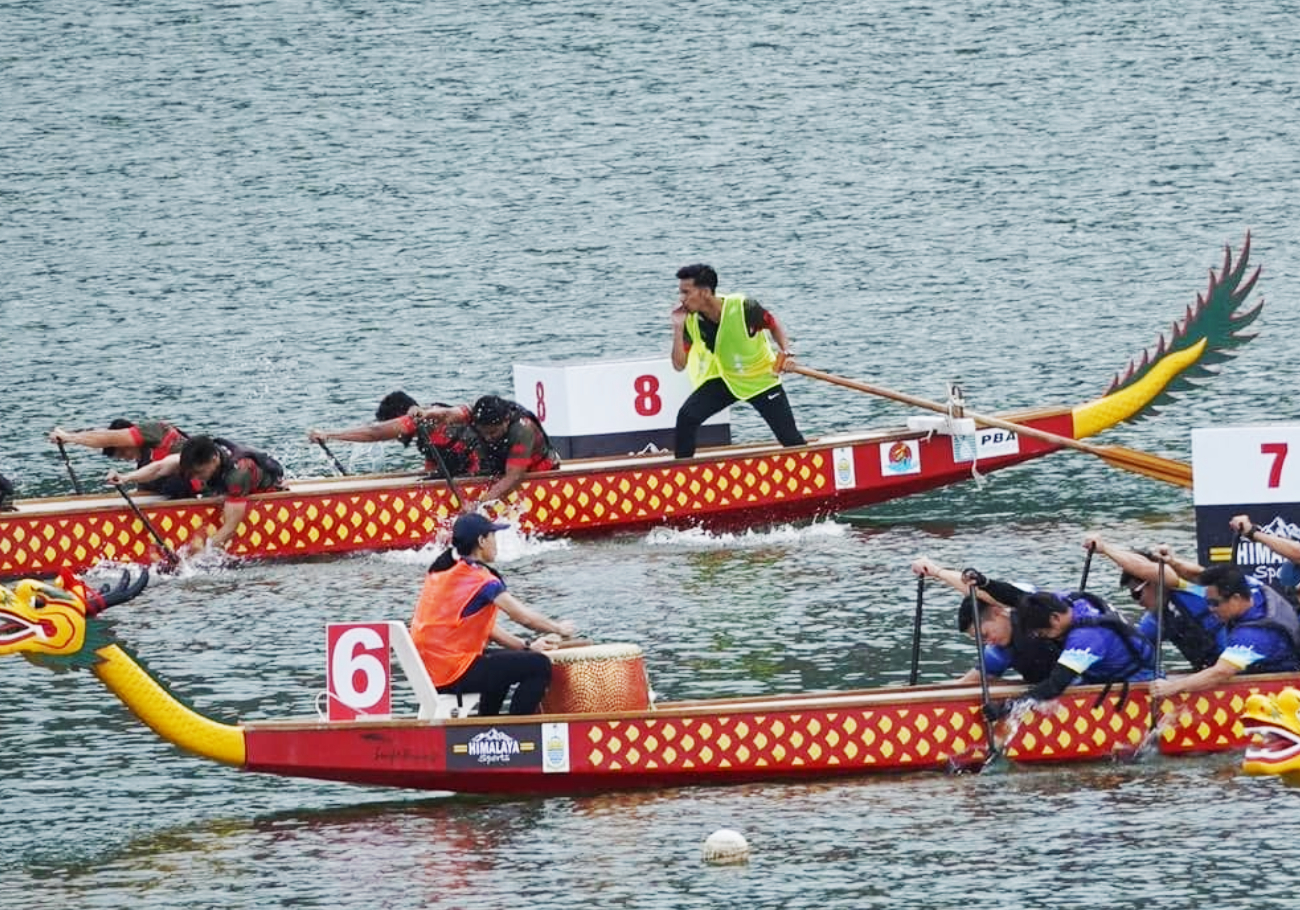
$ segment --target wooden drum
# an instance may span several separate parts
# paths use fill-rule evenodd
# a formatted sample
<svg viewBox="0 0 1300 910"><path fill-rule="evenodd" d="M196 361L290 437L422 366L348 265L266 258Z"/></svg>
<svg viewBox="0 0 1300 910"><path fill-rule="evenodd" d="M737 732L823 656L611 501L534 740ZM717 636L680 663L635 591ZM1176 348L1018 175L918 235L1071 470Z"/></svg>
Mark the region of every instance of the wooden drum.
<svg viewBox="0 0 1300 910"><path fill-rule="evenodd" d="M641 648L632 644L613 643L546 651L553 663L552 679L539 708L540 713L549 714L614 712L646 709L650 707L649 687Z"/></svg>

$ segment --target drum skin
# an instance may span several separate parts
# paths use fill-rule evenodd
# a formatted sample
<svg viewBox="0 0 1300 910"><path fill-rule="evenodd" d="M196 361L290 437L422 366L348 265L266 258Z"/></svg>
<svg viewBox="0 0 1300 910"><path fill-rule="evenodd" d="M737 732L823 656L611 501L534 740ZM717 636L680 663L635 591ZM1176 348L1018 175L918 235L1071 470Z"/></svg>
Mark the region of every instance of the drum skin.
<svg viewBox="0 0 1300 910"><path fill-rule="evenodd" d="M553 662L552 679L538 711L544 714L580 714L643 710L650 708L649 687L641 648L632 644L605 644L565 649L558 649L546 652Z"/></svg>

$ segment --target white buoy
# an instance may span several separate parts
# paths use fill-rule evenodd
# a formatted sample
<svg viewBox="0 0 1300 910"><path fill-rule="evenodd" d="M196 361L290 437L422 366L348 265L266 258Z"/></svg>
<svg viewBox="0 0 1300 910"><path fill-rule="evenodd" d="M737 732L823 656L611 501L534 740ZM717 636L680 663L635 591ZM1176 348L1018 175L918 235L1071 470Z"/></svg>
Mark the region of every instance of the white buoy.
<svg viewBox="0 0 1300 910"><path fill-rule="evenodd" d="M716 864L744 863L748 861L750 849L745 837L737 831L730 829L719 829L709 836L702 845L702 853L704 861Z"/></svg>

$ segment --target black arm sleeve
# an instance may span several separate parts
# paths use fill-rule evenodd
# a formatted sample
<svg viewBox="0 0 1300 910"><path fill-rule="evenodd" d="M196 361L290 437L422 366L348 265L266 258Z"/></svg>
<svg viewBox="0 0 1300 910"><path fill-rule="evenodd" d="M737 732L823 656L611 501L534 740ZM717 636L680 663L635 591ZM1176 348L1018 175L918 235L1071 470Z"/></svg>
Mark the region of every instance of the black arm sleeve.
<svg viewBox="0 0 1300 910"><path fill-rule="evenodd" d="M1021 599L1027 593L1022 589L1010 583L990 578L981 589L1005 606L1015 608Z"/></svg>
<svg viewBox="0 0 1300 910"><path fill-rule="evenodd" d="M1046 679L1029 689L1025 696L1036 701L1049 701L1057 697L1064 692L1077 676L1076 672L1063 664L1057 663Z"/></svg>

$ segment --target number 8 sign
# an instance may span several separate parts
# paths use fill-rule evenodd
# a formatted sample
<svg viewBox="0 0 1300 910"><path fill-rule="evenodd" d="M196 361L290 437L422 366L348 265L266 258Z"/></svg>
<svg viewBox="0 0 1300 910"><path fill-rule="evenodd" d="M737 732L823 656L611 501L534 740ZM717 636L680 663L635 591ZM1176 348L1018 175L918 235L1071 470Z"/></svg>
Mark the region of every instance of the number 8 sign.
<svg viewBox="0 0 1300 910"><path fill-rule="evenodd" d="M390 632L387 622L334 624L327 624L327 662L328 720L352 720L362 717L388 717L391 713L391 683Z"/></svg>

